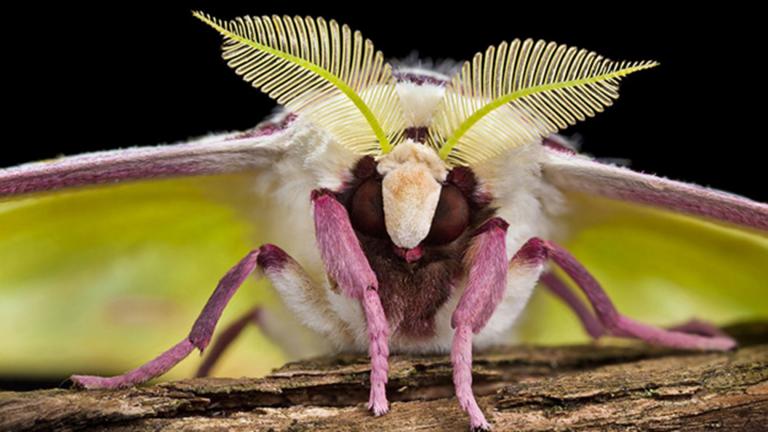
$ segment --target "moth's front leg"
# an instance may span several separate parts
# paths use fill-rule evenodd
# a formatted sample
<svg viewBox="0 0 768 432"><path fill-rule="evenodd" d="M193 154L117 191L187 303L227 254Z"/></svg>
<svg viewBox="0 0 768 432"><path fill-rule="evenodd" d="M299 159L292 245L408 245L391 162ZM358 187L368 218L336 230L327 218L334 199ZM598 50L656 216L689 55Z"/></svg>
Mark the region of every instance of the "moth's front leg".
<svg viewBox="0 0 768 432"><path fill-rule="evenodd" d="M453 367L453 378L456 395L460 405L469 415L471 429L476 430L490 430L490 425L477 404L472 391L472 334L477 333L484 327L502 298L507 285L508 265L505 242L508 225L503 219L497 217L489 220L476 231L465 257L468 269L467 285L452 316L451 324L455 330L451 353L451 359Z"/></svg>
<svg viewBox="0 0 768 432"><path fill-rule="evenodd" d="M342 293L361 302L365 313L369 342L369 354L371 361L371 373L370 378L371 388L368 407L376 416L388 412L388 405L385 388L387 381L389 347L388 349L389 328L378 293L378 280L363 252L358 239L353 229L346 208L327 190L315 190L312 195L317 243L328 275Z"/></svg>

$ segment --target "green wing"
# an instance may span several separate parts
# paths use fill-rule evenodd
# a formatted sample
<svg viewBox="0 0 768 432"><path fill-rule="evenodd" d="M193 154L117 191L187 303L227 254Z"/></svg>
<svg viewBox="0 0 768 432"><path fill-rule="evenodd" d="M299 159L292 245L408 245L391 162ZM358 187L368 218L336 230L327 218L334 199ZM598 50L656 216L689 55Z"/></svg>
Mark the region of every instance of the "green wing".
<svg viewBox="0 0 768 432"><path fill-rule="evenodd" d="M758 231L723 226L697 218L637 204L575 193L567 193L572 209L562 221L568 227L570 235L564 244L600 282L622 313L645 322L661 325L678 324L695 317L719 324L759 317L768 317L768 237ZM557 343L588 340L587 336L574 314L558 299L540 286L521 324L524 340L546 343Z"/></svg>
<svg viewBox="0 0 768 432"><path fill-rule="evenodd" d="M121 373L152 358L184 337L221 276L247 252L257 246L258 233L252 222L222 200L220 194L232 190L231 184L242 184L235 176L208 176L182 179L157 180L31 196L0 203L0 337L3 342L3 354L0 358L0 374L62 376L74 373ZM282 362L282 354L255 330L230 350L217 372L230 376L262 374ZM237 294L225 312L220 327L255 304L269 304L275 300L254 277ZM201 358L193 355L168 374L168 378L189 377Z"/></svg>

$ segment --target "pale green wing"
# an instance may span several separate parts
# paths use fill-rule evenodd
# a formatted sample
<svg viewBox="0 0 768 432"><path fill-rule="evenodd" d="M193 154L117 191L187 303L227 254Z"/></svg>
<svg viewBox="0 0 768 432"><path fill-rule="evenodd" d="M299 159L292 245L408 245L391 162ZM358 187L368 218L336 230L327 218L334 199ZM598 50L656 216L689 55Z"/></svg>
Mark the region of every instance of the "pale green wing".
<svg viewBox="0 0 768 432"><path fill-rule="evenodd" d="M231 193L234 185L242 186L242 178L205 176L193 178L158 180L30 196L0 203L0 329L3 351L0 361L0 374L8 376L67 376L73 373L121 373L145 362L174 344L185 336L221 276L251 249L257 247L260 235L252 218L247 218L223 200L221 194ZM217 373L232 376L263 374L283 361L282 354L254 328L228 352ZM275 300L269 293L264 282L251 279L234 298L224 314L220 327L256 304L273 304ZM201 358L193 355L165 377L170 378L190 377Z"/></svg>
<svg viewBox="0 0 768 432"><path fill-rule="evenodd" d="M266 122L249 131L213 135L176 144L102 151L25 164L0 170L0 338L3 342L0 375L13 376L44 375L54 377L80 373L116 374L142 364L186 336L194 320L221 276L250 250L260 245L259 212L243 211L269 208L254 191L254 178L265 174L275 160L286 158L285 152L292 149L294 128ZM249 342L239 342L218 372L232 375L261 373L280 363L281 357L275 348L251 335ZM270 302L263 283L258 289L250 281L225 312L223 324L249 307ZM192 356L168 376L187 377L199 358Z"/></svg>
<svg viewBox="0 0 768 432"><path fill-rule="evenodd" d="M568 231L564 244L600 282L622 313L639 320L660 325L678 324L695 317L719 324L768 316L768 205L719 191L639 173L577 157L561 155L544 165L545 177L564 191L570 210L559 222ZM586 340L587 336L573 313L542 287L532 301L522 326L525 340L552 343Z"/></svg>

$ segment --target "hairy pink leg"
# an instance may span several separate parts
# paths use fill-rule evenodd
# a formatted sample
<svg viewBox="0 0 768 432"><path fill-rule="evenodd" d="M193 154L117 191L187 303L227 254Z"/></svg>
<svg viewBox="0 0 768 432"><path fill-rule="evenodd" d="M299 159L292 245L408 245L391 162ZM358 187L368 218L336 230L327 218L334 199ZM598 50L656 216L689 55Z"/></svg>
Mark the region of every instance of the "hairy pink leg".
<svg viewBox="0 0 768 432"><path fill-rule="evenodd" d="M654 344L676 348L706 350L726 350L734 348L736 344L735 340L721 333L713 333L711 325L702 326L700 322L683 326L681 330L698 330L691 333L680 331L663 329L638 322L620 314L593 276L567 251L555 243L533 238L524 245L521 250L535 251L545 259L549 257L563 269L577 284L583 291L591 304L598 319L607 333L615 336L636 338ZM706 335L695 334L702 332Z"/></svg>
<svg viewBox="0 0 768 432"><path fill-rule="evenodd" d="M367 288L364 295L363 304L366 317L369 342L369 355L371 359L371 374L370 379L371 387L367 408L373 411L375 415L382 415L388 411L388 403L386 395L386 384L388 380L388 358L389 354L388 341L389 327L377 291L373 288Z"/></svg>
<svg viewBox="0 0 768 432"><path fill-rule="evenodd" d="M259 326L259 316L261 311L260 307L256 306L247 312L231 324L218 336L205 359L196 372L196 377L204 377L208 376L213 367L233 341L240 335L247 325L251 324Z"/></svg>
<svg viewBox="0 0 768 432"><path fill-rule="evenodd" d="M85 388L119 388L128 387L142 383L165 373L182 360L195 348L203 352L209 343L217 323L226 305L239 287L259 264L263 268L279 265L284 261L286 256L284 252L275 246L267 244L247 255L222 278L197 319L189 335L175 346L144 365L122 375L110 377L75 375L70 378L77 386Z"/></svg>
<svg viewBox="0 0 768 432"><path fill-rule="evenodd" d="M478 333L485 325L503 296L506 287L508 265L505 244L505 236L508 225L502 218L493 218L478 229L467 252L468 274L467 285L452 316L452 326L455 330L451 353L451 359L453 367L453 379L457 398L461 407L469 415L471 427L476 430L489 430L490 425L477 404L472 389L472 333Z"/></svg>
<svg viewBox="0 0 768 432"><path fill-rule="evenodd" d="M452 344L451 353L451 358L453 369L453 379L456 396L462 409L468 414L470 421L470 427L474 430L490 430L490 424L486 419L477 403L472 390L472 333L471 326L467 325L456 327Z"/></svg>
<svg viewBox="0 0 768 432"><path fill-rule="evenodd" d="M541 281L552 292L560 298L576 313L585 329L592 338L597 339L605 334L605 329L592 312L572 290L566 284L563 280L553 273L547 272L541 276Z"/></svg>
<svg viewBox="0 0 768 432"><path fill-rule="evenodd" d="M576 313L585 329L592 338L596 339L606 334L607 331L589 308L571 289L565 282L554 273L549 272L541 275L541 282L545 284L553 293L559 297ZM675 331L706 336L717 336L728 337L728 335L715 326L704 321L694 319L685 323L669 327L666 329Z"/></svg>
<svg viewBox="0 0 768 432"><path fill-rule="evenodd" d="M362 302L366 318L369 341L369 355L371 359L371 373L370 377L371 389L368 407L377 416L389 411L385 388L387 380L389 351L388 347L389 327L378 294L378 281L363 252L358 239L354 232L346 210L329 191L319 190L312 192L312 198L317 241L327 274L343 293Z"/></svg>

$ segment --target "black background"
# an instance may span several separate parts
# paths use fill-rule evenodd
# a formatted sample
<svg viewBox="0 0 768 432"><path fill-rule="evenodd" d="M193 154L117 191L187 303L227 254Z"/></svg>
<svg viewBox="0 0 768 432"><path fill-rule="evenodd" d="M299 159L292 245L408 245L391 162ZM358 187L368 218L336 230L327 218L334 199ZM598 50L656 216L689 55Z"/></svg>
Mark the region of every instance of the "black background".
<svg viewBox="0 0 768 432"><path fill-rule="evenodd" d="M523 7L513 2L490 8L487 2L444 4L361 2L348 6L321 4L193 1L172 5L125 3L106 6L46 6L29 3L24 10L5 12L4 101L7 133L0 154L0 167L63 154L178 141L207 132L250 128L271 111L274 103L234 75L220 59L218 35L191 16L190 10L200 8L223 19L246 14L298 14L333 18L363 32L390 58L403 58L416 49L422 57L466 59L489 45L516 38L541 38L590 49L613 59L656 59L662 66L627 77L622 86L622 98L605 112L564 132L583 137L583 150L597 156L631 159L633 168L730 191L768 202L766 185L761 95L763 51L757 38L763 26L756 11L700 7L671 11L666 7L632 3L612 4L591 10L540 3Z"/></svg>

